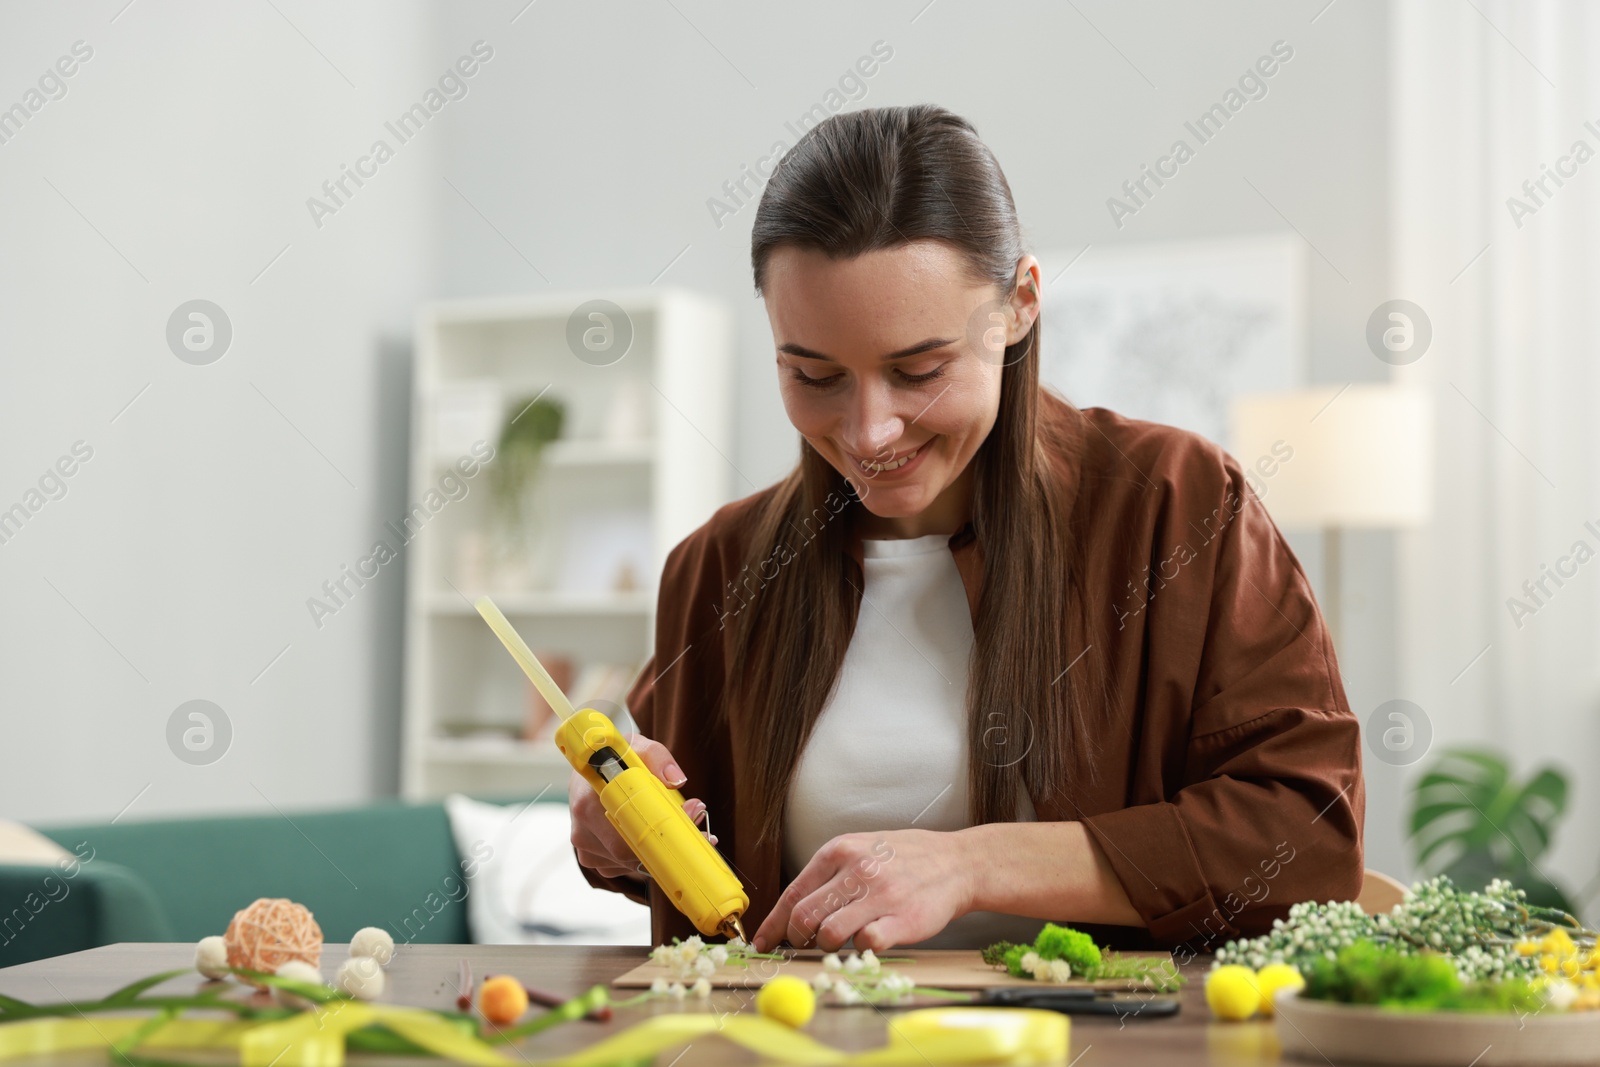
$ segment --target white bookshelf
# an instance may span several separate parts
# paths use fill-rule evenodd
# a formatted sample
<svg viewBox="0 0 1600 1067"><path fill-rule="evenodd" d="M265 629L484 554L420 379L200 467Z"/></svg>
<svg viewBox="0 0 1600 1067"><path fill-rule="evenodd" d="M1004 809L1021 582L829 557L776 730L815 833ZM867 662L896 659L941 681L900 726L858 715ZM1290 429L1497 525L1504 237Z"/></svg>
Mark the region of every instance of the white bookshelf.
<svg viewBox="0 0 1600 1067"><path fill-rule="evenodd" d="M455 790L482 795L563 794L569 769L548 738L522 738L531 689L471 605L471 598L489 593L540 656L569 657L581 677L584 665L638 666L651 651L657 583L665 554L731 496L732 316L721 303L683 289L643 289L439 302L422 307L417 315L409 506L438 489L470 437L496 445L498 433L463 433L461 397L468 394L510 418L520 402L543 391L567 406L562 438L547 447L531 502L537 525L521 572L489 566L481 549L497 529L488 468L462 480L467 491L433 513L406 548L407 588L402 791L411 800L429 799ZM627 353L613 363L609 352L580 359L568 344L568 323L575 309L598 297L621 308L634 333ZM618 588L621 558L628 558L634 588ZM575 702L597 695L574 690ZM617 418L628 409L643 418Z"/></svg>

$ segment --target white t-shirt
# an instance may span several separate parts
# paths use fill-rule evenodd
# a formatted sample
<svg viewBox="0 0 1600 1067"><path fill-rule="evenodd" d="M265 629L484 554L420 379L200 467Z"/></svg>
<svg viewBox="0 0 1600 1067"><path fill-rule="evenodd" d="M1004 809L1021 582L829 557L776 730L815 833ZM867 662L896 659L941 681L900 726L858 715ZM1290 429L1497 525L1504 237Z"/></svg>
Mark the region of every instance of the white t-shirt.
<svg viewBox="0 0 1600 1067"><path fill-rule="evenodd" d="M792 880L825 842L843 833L912 828L949 832L968 827L968 716L965 704L974 634L966 594L945 534L900 540L863 540L864 590L856 626L834 691L802 753L790 787L783 829L785 880ZM1032 942L1045 920L988 912L974 912L952 921L938 936L916 943L919 947L979 948L1000 940ZM1037 818L1026 791L1019 787L1017 822Z"/></svg>

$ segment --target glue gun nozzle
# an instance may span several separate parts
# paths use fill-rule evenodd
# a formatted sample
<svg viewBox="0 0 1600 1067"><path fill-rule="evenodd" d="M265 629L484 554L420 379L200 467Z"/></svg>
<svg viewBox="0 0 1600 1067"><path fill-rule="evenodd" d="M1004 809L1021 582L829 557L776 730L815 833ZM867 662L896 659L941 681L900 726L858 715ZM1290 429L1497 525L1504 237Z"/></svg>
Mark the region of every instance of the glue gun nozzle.
<svg viewBox="0 0 1600 1067"><path fill-rule="evenodd" d="M738 916L734 916L725 921L724 926L724 933L736 937L741 941L748 942L748 938Z"/></svg>

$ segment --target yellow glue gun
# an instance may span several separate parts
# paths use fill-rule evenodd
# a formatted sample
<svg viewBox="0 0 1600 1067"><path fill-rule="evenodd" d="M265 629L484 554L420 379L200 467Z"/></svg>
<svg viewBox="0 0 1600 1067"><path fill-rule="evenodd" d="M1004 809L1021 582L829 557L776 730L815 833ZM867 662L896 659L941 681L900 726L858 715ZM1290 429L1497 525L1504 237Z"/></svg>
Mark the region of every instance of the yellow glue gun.
<svg viewBox="0 0 1600 1067"><path fill-rule="evenodd" d="M591 708L574 711L566 697L489 597L480 597L474 605L561 720L553 737L560 752L597 793L609 820L672 904L704 935L746 936L739 920L750 903L739 878L683 809L685 798L654 775L606 715Z"/></svg>

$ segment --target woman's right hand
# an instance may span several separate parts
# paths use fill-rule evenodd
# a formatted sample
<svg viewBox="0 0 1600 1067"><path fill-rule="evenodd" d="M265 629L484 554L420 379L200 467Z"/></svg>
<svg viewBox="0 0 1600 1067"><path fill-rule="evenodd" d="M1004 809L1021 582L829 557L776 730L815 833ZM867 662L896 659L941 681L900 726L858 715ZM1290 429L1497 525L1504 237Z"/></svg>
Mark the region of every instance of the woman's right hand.
<svg viewBox="0 0 1600 1067"><path fill-rule="evenodd" d="M573 827L571 837L580 864L605 877L627 877L642 881L649 876L608 819L598 796L586 779L574 771L569 780L569 800ZM687 779L666 747L646 737L636 735L628 740L633 749L652 773L671 788L679 788ZM685 801L684 810L698 826L706 814L707 807L700 799L690 798ZM718 838L707 833L708 838L714 846Z"/></svg>

